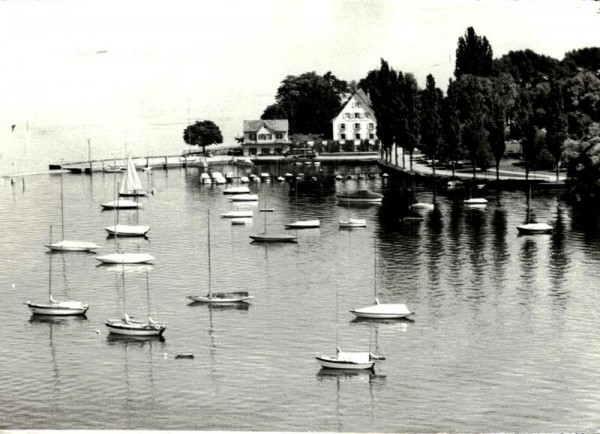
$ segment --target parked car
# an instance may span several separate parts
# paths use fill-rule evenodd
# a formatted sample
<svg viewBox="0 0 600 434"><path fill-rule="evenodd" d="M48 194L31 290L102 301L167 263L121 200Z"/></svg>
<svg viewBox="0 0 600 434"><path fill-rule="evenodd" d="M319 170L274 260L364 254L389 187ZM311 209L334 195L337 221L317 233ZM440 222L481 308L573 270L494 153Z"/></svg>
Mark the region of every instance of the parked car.
<svg viewBox="0 0 600 434"><path fill-rule="evenodd" d="M307 158L311 159L317 157L318 157L318 153L313 150L314 149L308 148L295 148L287 151L284 155L286 157L291 157L295 159L302 158Z"/></svg>

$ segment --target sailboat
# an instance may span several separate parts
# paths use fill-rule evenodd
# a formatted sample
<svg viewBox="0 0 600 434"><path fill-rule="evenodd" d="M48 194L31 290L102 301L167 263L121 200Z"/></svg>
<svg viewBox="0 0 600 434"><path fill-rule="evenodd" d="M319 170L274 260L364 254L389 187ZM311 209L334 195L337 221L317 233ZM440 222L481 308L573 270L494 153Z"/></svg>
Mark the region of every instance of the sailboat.
<svg viewBox="0 0 600 434"><path fill-rule="evenodd" d="M162 336L166 328L166 322L157 322L150 317L150 297L148 271L146 271L147 289L147 306L148 312L146 321L141 321L135 320L128 315L126 311L126 300L125 295L126 291L125 286L125 272L123 268L123 295L124 319L108 319L105 324L111 334L127 336L140 336L145 337Z"/></svg>
<svg viewBox="0 0 600 434"><path fill-rule="evenodd" d="M119 248L115 253L94 257L99 261L105 264L141 264L145 263L148 264L152 263L155 259L153 256L147 253L125 253L123 249Z"/></svg>
<svg viewBox="0 0 600 434"><path fill-rule="evenodd" d="M377 297L377 277L376 272L377 268L376 241L374 244L374 293L375 305L369 306L349 311L359 318L382 319L393 319L406 318L415 314L404 304L400 304L380 303Z"/></svg>
<svg viewBox="0 0 600 434"><path fill-rule="evenodd" d="M123 177L123 181L120 188L119 192L119 196L126 197L130 197L147 196L147 192L143 187L139 177L136 170L135 166L130 156L128 156L127 165L126 170Z"/></svg>
<svg viewBox="0 0 600 434"><path fill-rule="evenodd" d="M244 302L254 297L246 291L212 292L211 287L211 264L210 221L210 211L207 211L207 228L208 250L208 293L205 295L191 295L186 297L194 302L205 303L231 303Z"/></svg>
<svg viewBox="0 0 600 434"><path fill-rule="evenodd" d="M116 208L115 219L115 224L110 226L105 227L105 229L110 235L117 236L127 237L146 236L148 231L150 230L150 226L137 224L139 216L139 211L136 207L136 225L131 225L119 224L119 208Z"/></svg>
<svg viewBox="0 0 600 434"><path fill-rule="evenodd" d="M366 227L366 219L362 219L350 217L350 201L347 201L348 209L348 217L339 221L338 224L339 224L339 228L345 229L346 228L353 228Z"/></svg>
<svg viewBox="0 0 600 434"><path fill-rule="evenodd" d="M545 234L551 233L553 230L552 226L544 222L537 222L530 208L531 198L531 184L530 182L528 187L527 206L527 216L525 224L519 225L517 227L518 233L522 235Z"/></svg>
<svg viewBox="0 0 600 434"><path fill-rule="evenodd" d="M77 315L85 315L89 307L89 304L78 301L58 301L53 298L52 293L52 253L49 251L49 266L48 287L49 301L45 303L35 303L28 301L25 303L34 315L72 316ZM50 228L50 244L52 244L52 225Z"/></svg>
<svg viewBox="0 0 600 434"><path fill-rule="evenodd" d="M250 235L249 237L255 242L272 243L293 242L297 242L297 236L284 234L271 234L267 233L267 212L270 212L266 205L267 205L267 194L265 190L265 203L264 208L259 211L265 213L264 225L264 229L263 233L259 234Z"/></svg>
<svg viewBox="0 0 600 434"><path fill-rule="evenodd" d="M61 221L62 241L57 242L55 243L51 241L51 243L44 245L51 250L58 251L92 251L97 249L101 247L91 242L65 240L64 235L64 203L63 180L63 176L61 172L60 178L61 196L60 194L61 204Z"/></svg>
<svg viewBox="0 0 600 434"><path fill-rule="evenodd" d="M332 356L326 355L322 355L316 356L316 360L320 364L322 368L350 370L364 370L373 369L375 364L379 360L385 360L385 357L376 355L369 351L351 352L342 351L338 345L339 334L338 331L338 295L336 289L336 354Z"/></svg>
<svg viewBox="0 0 600 434"><path fill-rule="evenodd" d="M316 219L311 219L309 220L297 220L291 223L285 224L285 228L290 229L303 229L320 228L320 220ZM298 191L297 184L296 186L295 191L296 199L295 197L296 202L295 207L297 212L298 205L297 201ZM297 183L297 177L295 182Z"/></svg>

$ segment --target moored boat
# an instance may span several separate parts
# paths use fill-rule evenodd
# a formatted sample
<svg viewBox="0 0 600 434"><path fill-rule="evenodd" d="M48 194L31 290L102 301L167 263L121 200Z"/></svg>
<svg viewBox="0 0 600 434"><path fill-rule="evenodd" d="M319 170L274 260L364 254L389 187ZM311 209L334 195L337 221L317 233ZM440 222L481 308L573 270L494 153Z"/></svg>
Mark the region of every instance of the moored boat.
<svg viewBox="0 0 600 434"><path fill-rule="evenodd" d="M370 352L344 352L337 346L335 356L321 355L316 357L317 360L321 367L331 369L362 370L373 369L376 361L386 359L383 357L374 355Z"/></svg>
<svg viewBox="0 0 600 434"><path fill-rule="evenodd" d="M320 221L317 219L312 219L314 220L310 220L296 221L291 223L285 224L285 227L289 229L303 229L316 228L320 227Z"/></svg>
<svg viewBox="0 0 600 434"><path fill-rule="evenodd" d="M351 228L366 227L366 219L362 219L350 218L349 219L341 220L339 222L339 227L342 228Z"/></svg>
<svg viewBox="0 0 600 434"><path fill-rule="evenodd" d="M373 192L367 189L363 189L352 192L348 192L344 193L336 194L336 198L340 201L355 202L376 203L380 203L383 199L383 195L379 193Z"/></svg>

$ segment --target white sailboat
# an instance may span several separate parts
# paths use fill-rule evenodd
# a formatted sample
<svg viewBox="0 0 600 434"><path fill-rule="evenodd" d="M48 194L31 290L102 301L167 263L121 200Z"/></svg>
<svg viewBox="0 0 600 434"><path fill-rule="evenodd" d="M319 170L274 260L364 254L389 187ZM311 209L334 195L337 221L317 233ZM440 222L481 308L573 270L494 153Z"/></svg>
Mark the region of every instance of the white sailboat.
<svg viewBox="0 0 600 434"><path fill-rule="evenodd" d="M364 370L373 369L375 364L379 360L385 360L385 357L375 355L369 351L352 352L342 351L338 345L339 334L338 329L338 295L336 289L336 354L331 356L322 354L316 357L317 362L321 365L322 368L348 370Z"/></svg>
<svg viewBox="0 0 600 434"><path fill-rule="evenodd" d="M57 242L55 243L51 241L49 244L44 245L51 250L56 251L92 251L97 249L101 246L96 245L95 243L83 241L79 241L65 240L64 233L64 204L63 181L63 176L61 172L60 178L60 182L61 192L60 196L61 204L61 221L62 241Z"/></svg>
<svg viewBox="0 0 600 434"><path fill-rule="evenodd" d="M216 292L212 292L211 283L211 254L210 231L210 211L207 211L207 220L208 266L208 293L205 295L191 295L186 297L194 302L205 303L231 303L244 302L254 297L246 291L236 291Z"/></svg>
<svg viewBox="0 0 600 434"><path fill-rule="evenodd" d="M297 242L297 236L284 234L273 234L267 233L267 215L266 213L271 211L267 207L267 194L265 190L265 203L264 208L259 211L265 213L264 225L264 229L263 233L248 236L255 242L260 243L279 243L286 242L290 243Z"/></svg>
<svg viewBox="0 0 600 434"><path fill-rule="evenodd" d="M415 314L405 304L395 303L380 303L377 297L377 272L376 274L377 267L376 242L374 242L374 294L375 304L370 306L349 311L359 318L382 319L393 319L406 318Z"/></svg>
<svg viewBox="0 0 600 434"><path fill-rule="evenodd" d="M116 208L115 217L115 224L105 227L105 230L110 234L108 235L127 237L133 237L146 236L149 230L150 230L150 226L137 224L138 223L139 213L138 209L136 207L136 225L119 224L119 208Z"/></svg>
<svg viewBox="0 0 600 434"><path fill-rule="evenodd" d="M89 304L78 301L58 301L53 298L52 293L52 253L49 252L48 299L48 302L42 303L35 303L28 300L25 304L30 308L32 314L37 315L68 316L85 315L89 307ZM52 244L52 227L50 227L50 244Z"/></svg>
<svg viewBox="0 0 600 434"><path fill-rule="evenodd" d="M123 269L123 296L124 318L120 319L108 319L105 324L111 334L126 336L151 337L158 336L162 336L166 328L166 322L157 322L150 317L150 297L148 271L146 272L147 284L147 321L139 321L132 318L126 313L126 304L125 273Z"/></svg>
<svg viewBox="0 0 600 434"><path fill-rule="evenodd" d="M518 233L521 235L549 234L553 231L553 227L545 222L537 222L530 208L531 198L531 183L528 187L527 206L527 215L525 223L517 226Z"/></svg>
<svg viewBox="0 0 600 434"><path fill-rule="evenodd" d="M127 164L119 192L119 196L126 197L130 197L147 196L147 191L143 187L134 164L130 156L128 156Z"/></svg>
<svg viewBox="0 0 600 434"><path fill-rule="evenodd" d="M125 253L123 249L118 249L117 252L105 255L97 256L94 258L105 264L151 264L155 259L153 256L147 253Z"/></svg>

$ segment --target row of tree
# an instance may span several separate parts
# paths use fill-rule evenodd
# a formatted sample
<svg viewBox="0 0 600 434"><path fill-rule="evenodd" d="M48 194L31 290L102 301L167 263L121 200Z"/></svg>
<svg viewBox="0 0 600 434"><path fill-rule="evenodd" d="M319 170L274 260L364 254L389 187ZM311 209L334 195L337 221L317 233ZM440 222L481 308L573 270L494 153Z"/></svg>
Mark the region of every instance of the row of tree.
<svg viewBox="0 0 600 434"><path fill-rule="evenodd" d="M392 160L400 148L410 156L417 147L430 158L450 163L466 159L471 162L475 174L476 167L500 166L507 140L519 140L522 150L522 162L528 175L531 169L555 167L557 173L570 146L591 139L590 126L600 122L600 48L586 48L569 52L561 61L527 50L515 51L494 60L492 47L486 37L478 35L470 26L458 40L454 77L449 81L445 95L431 74L427 76L425 89L420 89L413 74L395 70L382 58L379 69L371 71L361 81L348 83L337 78L330 72L322 76L312 72L286 77L277 91L275 102L264 110L262 119L289 119L291 133L316 134L327 140L332 134L331 121L342 108L342 104L359 86L369 94L377 120L377 135L382 144L384 158Z"/></svg>

